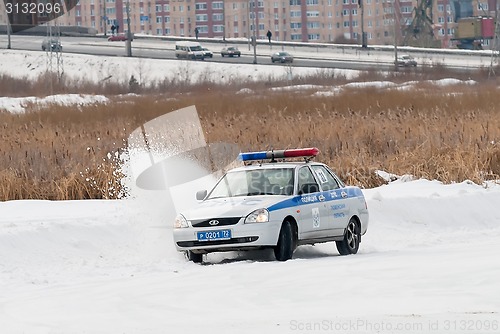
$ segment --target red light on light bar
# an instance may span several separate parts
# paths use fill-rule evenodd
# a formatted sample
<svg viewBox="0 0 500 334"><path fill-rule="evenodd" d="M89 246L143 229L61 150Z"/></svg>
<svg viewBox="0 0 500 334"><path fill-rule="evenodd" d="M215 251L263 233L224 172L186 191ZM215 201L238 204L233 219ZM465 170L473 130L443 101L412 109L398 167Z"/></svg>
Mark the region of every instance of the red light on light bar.
<svg viewBox="0 0 500 334"><path fill-rule="evenodd" d="M283 154L285 158L298 157L306 157L315 156L319 154L319 149L318 149L314 147L312 148L294 149L290 149L284 150Z"/></svg>

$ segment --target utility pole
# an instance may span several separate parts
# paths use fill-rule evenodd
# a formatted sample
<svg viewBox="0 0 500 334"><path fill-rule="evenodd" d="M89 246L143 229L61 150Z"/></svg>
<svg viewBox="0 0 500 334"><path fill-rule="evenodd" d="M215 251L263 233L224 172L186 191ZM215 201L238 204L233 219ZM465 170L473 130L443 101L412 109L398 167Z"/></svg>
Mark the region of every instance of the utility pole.
<svg viewBox="0 0 500 334"><path fill-rule="evenodd" d="M107 23L106 6L106 0L103 0L103 17L104 33L104 37L108 36L107 35Z"/></svg>
<svg viewBox="0 0 500 334"><path fill-rule="evenodd" d="M250 6L251 2L249 1L247 5L247 11L246 16L248 20L247 23L247 28L248 46L248 51L252 50L251 49L251 45L250 40L251 40L250 31Z"/></svg>
<svg viewBox="0 0 500 334"><path fill-rule="evenodd" d="M7 15L7 28L8 40L7 49L11 49L11 30L10 19Z"/></svg>
<svg viewBox="0 0 500 334"><path fill-rule="evenodd" d="M132 38L130 22L130 2L131 1L127 0L126 4L127 24L127 43L126 41L127 55L128 57L132 57L132 50L131 46Z"/></svg>
<svg viewBox="0 0 500 334"><path fill-rule="evenodd" d="M223 41L226 42L226 14L225 5L226 1L224 0L222 1L223 5Z"/></svg>
<svg viewBox="0 0 500 334"><path fill-rule="evenodd" d="M397 19L396 12L395 9L393 14L394 16L393 23L394 21L394 59L395 71L397 72L399 69L397 61L398 56L397 43L398 45L397 30L397 25L396 23Z"/></svg>
<svg viewBox="0 0 500 334"><path fill-rule="evenodd" d="M366 34L364 30L364 5L363 0L358 0L359 8L360 6L361 16L361 40L362 48L367 48L367 41Z"/></svg>
<svg viewBox="0 0 500 334"><path fill-rule="evenodd" d="M253 64L257 64L256 49L257 44L256 39L256 35L257 11L257 1L259 0L255 0L253 1L254 7L254 12L253 23L254 21L253 28L253 51L254 55Z"/></svg>

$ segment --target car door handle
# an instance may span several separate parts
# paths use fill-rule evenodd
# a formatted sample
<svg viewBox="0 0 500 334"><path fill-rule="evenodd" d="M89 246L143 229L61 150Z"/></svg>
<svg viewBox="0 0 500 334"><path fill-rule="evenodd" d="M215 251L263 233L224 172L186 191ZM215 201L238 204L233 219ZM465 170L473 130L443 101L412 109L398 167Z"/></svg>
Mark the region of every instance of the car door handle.
<svg viewBox="0 0 500 334"><path fill-rule="evenodd" d="M344 198L348 197L348 194L346 192L342 191L341 194L342 198Z"/></svg>
<svg viewBox="0 0 500 334"><path fill-rule="evenodd" d="M325 200L325 196L321 195L318 196L319 201L324 201Z"/></svg>

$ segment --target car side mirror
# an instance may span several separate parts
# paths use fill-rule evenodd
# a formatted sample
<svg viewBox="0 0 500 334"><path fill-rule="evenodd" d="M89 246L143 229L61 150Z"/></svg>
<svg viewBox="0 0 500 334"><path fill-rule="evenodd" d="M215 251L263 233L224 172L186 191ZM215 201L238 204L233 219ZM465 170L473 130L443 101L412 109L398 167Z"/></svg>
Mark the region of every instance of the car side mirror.
<svg viewBox="0 0 500 334"><path fill-rule="evenodd" d="M196 193L196 199L200 201L204 200L207 195L207 190L201 190Z"/></svg>

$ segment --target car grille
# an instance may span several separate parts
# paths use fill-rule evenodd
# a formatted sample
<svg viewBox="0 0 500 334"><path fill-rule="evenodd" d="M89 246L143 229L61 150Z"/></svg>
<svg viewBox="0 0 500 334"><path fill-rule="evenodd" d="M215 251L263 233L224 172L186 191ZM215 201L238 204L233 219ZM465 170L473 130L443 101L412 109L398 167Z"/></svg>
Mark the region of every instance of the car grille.
<svg viewBox="0 0 500 334"><path fill-rule="evenodd" d="M221 226L234 225L238 223L241 218L242 217L231 217L227 218L213 218L209 219L191 220L191 223L193 227L212 227ZM211 225L210 222L216 220L220 223L215 225Z"/></svg>

